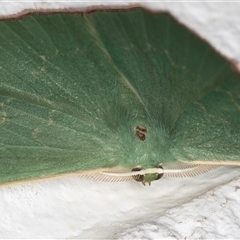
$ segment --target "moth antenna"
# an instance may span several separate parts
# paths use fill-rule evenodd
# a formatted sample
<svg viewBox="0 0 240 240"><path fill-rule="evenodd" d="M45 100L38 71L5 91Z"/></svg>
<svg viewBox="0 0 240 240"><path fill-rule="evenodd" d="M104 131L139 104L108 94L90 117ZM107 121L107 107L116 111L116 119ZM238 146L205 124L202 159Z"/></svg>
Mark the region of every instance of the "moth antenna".
<svg viewBox="0 0 240 240"><path fill-rule="evenodd" d="M181 178L190 177L194 177L203 174L219 167L219 165L195 165L192 167L180 169L166 169L164 170L164 174L166 177Z"/></svg>
<svg viewBox="0 0 240 240"><path fill-rule="evenodd" d="M166 169L160 168L155 168L145 169L138 171L134 171L128 172L122 170L116 169L101 169L97 171L87 172L80 174L79 177L96 181L107 182L120 182L131 181L136 180L137 177L141 175L156 173L160 174L164 174L165 177L179 178L194 177L205 173L214 169L215 169L221 165L216 165L199 164L182 162L178 162L173 165L168 165Z"/></svg>
<svg viewBox="0 0 240 240"><path fill-rule="evenodd" d="M194 163L190 162L185 162L177 160L179 161L176 162L171 164L171 163L164 167L166 169L170 169L168 170L173 169L171 170L176 169L187 169L196 167L200 164L196 164L194 161Z"/></svg>
<svg viewBox="0 0 240 240"><path fill-rule="evenodd" d="M211 165L226 166L240 166L240 160L234 160L236 161L230 160L215 160L209 161L201 160L203 161L199 160L194 160L194 164L199 165L206 165L213 166ZM184 164L191 164L189 165L193 164L192 162L184 160L178 160L178 162L180 162Z"/></svg>
<svg viewBox="0 0 240 240"><path fill-rule="evenodd" d="M120 172L118 176L118 174L116 170L113 174L115 175L107 175L102 173L104 172L100 172L88 173L79 175L80 178L88 179L96 181L107 182L123 182L135 180L131 177L127 176L121 176L121 174Z"/></svg>
<svg viewBox="0 0 240 240"><path fill-rule="evenodd" d="M165 170L161 168L150 168L148 169L144 169L139 171L123 172L106 171L101 172L101 174L108 175L108 176L125 177L131 177L139 175L151 174L154 173L163 174Z"/></svg>

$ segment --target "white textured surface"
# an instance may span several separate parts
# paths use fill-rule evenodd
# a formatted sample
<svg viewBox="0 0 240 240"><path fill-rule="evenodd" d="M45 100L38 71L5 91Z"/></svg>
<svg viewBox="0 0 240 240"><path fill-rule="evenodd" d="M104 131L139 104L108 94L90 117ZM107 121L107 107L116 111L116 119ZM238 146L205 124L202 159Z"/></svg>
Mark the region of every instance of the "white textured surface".
<svg viewBox="0 0 240 240"><path fill-rule="evenodd" d="M44 181L0 188L0 238L78 238L158 239L162 238L173 239L239 238L240 234L240 185L240 179L232 180L240 176L240 170L236 168L220 168L220 169L192 179L162 179L156 182L150 187L144 187L137 182L121 183L108 183L94 182L73 177L63 179ZM182 22L206 39L216 48L228 57L240 63L240 3L224 3L204 2L200 3L166 2L145 2L144 5L155 10L168 10ZM94 2L87 1L83 3L70 1L58 2L43 1L35 2L21 2L9 1L0 3L0 14L6 16L27 9L54 8L74 6L83 8L94 5L116 5L120 2Z"/></svg>

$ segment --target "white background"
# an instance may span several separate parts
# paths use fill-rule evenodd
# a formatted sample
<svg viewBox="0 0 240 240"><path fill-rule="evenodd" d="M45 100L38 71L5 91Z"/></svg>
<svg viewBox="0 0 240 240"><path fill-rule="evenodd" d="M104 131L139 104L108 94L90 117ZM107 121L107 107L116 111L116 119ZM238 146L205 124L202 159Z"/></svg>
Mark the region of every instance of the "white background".
<svg viewBox="0 0 240 240"><path fill-rule="evenodd" d="M195 178L177 179L162 179L153 183L151 187L145 187L136 182L120 183L103 183L80 179L76 176L2 187L0 189L0 238L101 238L134 239L132 238L157 239L165 238L172 239L240 238L240 230L240 172L239 168L221 168ZM150 2L144 1L141 5L156 10L168 10L183 23L207 40L218 50L228 58L240 64L240 3L234 2L186 2L174 1ZM46 1L30 2L0 1L0 13L2 18L11 16L16 13L28 9L34 10L73 7L84 9L98 5L114 6L127 3L117 1L107 2L92 2L88 1L82 2L70 1L54 2Z"/></svg>

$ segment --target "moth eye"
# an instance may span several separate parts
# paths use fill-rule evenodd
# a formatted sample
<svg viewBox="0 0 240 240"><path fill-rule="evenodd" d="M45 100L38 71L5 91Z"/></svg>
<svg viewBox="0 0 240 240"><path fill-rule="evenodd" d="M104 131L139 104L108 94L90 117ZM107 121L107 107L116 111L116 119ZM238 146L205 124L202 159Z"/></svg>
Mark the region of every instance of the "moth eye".
<svg viewBox="0 0 240 240"><path fill-rule="evenodd" d="M137 174L139 175L135 175L134 174L133 179L139 182L143 182L144 180L144 175ZM136 167L132 169L132 172L136 171L140 171L143 169L140 167Z"/></svg>
<svg viewBox="0 0 240 240"><path fill-rule="evenodd" d="M162 172L161 174L159 173L156 179L157 180L158 180L163 177L164 174ZM164 168L160 165L159 164L158 168L162 169Z"/></svg>
<svg viewBox="0 0 240 240"><path fill-rule="evenodd" d="M135 133L138 138L142 141L144 141L146 138L147 128L146 127L142 125L138 125L137 127L136 125L135 132L137 133Z"/></svg>

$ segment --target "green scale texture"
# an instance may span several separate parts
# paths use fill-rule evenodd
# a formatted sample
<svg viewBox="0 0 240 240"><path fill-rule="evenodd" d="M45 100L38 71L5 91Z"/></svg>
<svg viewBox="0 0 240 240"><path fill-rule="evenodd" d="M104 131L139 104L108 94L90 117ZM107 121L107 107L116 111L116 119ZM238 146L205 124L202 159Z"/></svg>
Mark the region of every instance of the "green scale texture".
<svg viewBox="0 0 240 240"><path fill-rule="evenodd" d="M156 167L161 163L173 162L177 160L240 160L240 77L232 69L226 60L219 56L214 50L167 14L153 14L140 10L127 12L101 12L90 14L68 14L34 15L15 20L0 21L0 183L18 180L35 178L63 173L116 166L120 165L130 170L138 164L145 168ZM147 127L146 140L142 142L136 135L135 128L139 125Z"/></svg>

